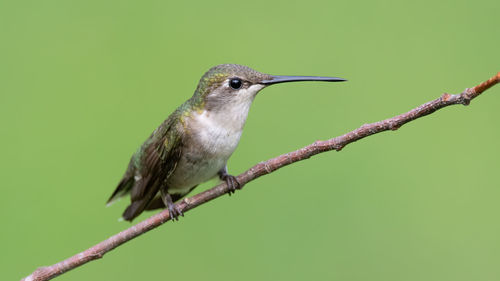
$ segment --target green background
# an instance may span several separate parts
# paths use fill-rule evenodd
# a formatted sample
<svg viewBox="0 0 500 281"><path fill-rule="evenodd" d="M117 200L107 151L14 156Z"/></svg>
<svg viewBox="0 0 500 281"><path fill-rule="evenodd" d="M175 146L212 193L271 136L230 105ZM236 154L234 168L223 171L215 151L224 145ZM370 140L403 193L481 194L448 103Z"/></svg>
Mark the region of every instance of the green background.
<svg viewBox="0 0 500 281"><path fill-rule="evenodd" d="M36 267L60 261L130 226L117 220L127 203L125 199L106 209L105 202L123 174L131 154L175 108L192 95L200 76L214 64L241 63L266 73L286 75L332 75L350 79L347 83L303 83L283 84L263 90L254 102L239 146L229 162L229 171L237 175L256 163L322 139L338 136L362 125L399 114L448 92L457 93L500 72L498 16L500 1L203 1L0 1L0 6L0 70L1 280L16 280L31 273ZM500 123L500 85L474 101L470 107L454 106L404 126L400 130L373 136L346 147L341 153L329 152L288 167L250 183L233 197L225 196L191 211L177 223L168 223L107 254L104 258L62 275L59 280L423 280L498 280L500 276L500 187L498 183ZM211 187L212 181L195 191ZM146 213L137 222L153 214Z"/></svg>

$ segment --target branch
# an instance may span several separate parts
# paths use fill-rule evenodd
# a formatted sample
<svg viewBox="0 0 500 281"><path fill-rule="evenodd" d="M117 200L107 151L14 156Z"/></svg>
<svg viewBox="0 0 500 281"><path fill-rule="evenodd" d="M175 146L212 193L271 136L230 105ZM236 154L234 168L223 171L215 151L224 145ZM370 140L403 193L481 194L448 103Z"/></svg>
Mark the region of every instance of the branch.
<svg viewBox="0 0 500 281"><path fill-rule="evenodd" d="M333 150L339 151L347 145L368 136L390 130L396 130L405 124L411 121L433 113L442 108L456 104L468 105L472 100L491 87L500 82L500 72L488 80L472 88L467 88L460 94L452 95L445 93L439 98L424 104L403 114L381 121L364 125L357 129L341 136L324 141L317 141L312 144L297 150L279 156L257 164L237 177L241 187L251 181L285 166L303 160L320 153ZM155 228L170 220L169 211L166 209L161 212L115 235L84 251L54 265L39 268L30 275L22 280L31 281L49 280L59 275L93 260L101 258L108 252L138 236ZM228 187L224 182L212 188L183 200L176 205L183 213L223 195L228 192Z"/></svg>

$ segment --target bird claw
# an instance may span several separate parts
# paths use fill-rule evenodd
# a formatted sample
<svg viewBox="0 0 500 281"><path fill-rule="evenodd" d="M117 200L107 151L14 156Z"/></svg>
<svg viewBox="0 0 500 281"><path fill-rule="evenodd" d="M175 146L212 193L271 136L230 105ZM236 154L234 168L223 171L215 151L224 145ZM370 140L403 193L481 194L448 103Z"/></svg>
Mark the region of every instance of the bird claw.
<svg viewBox="0 0 500 281"><path fill-rule="evenodd" d="M184 216L183 212L181 210L176 204L169 204L168 208L170 217L171 217L172 221L177 221L179 220L179 216Z"/></svg>
<svg viewBox="0 0 500 281"><path fill-rule="evenodd" d="M228 193L231 197L231 194L236 193L234 192L238 189L241 189L241 186L236 177L235 177L231 175L225 175L223 179L226 183L228 187Z"/></svg>

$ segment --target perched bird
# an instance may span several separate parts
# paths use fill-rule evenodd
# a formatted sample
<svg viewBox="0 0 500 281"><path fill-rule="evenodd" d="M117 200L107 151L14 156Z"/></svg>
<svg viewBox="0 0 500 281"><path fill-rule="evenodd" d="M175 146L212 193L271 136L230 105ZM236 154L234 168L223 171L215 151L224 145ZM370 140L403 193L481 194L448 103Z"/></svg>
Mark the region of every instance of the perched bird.
<svg viewBox="0 0 500 281"><path fill-rule="evenodd" d="M123 177L108 201L108 205L118 198L130 193L131 203L123 213L123 219L131 221L145 210L150 210L167 207L173 220L183 213L173 203L186 195L199 184L217 176L222 180L226 181L231 193L240 187L236 178L227 172L227 161L237 146L251 105L257 93L267 86L279 83L298 81L318 81L337 82L346 80L334 77L298 76L274 76L258 72L248 67L234 64L223 64L211 68L201 79L192 97L173 112L151 135L133 155Z"/></svg>

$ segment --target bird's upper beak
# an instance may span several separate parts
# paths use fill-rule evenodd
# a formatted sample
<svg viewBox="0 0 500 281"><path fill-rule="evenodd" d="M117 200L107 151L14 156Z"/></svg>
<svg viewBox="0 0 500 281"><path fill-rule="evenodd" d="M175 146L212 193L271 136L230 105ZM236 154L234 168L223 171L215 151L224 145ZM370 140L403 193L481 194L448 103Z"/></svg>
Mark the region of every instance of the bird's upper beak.
<svg viewBox="0 0 500 281"><path fill-rule="evenodd" d="M335 77L330 77L310 76L270 76L270 78L262 81L259 83L265 85L270 85L280 83L290 82L305 81L315 81L336 82L340 82L347 81L346 79Z"/></svg>

